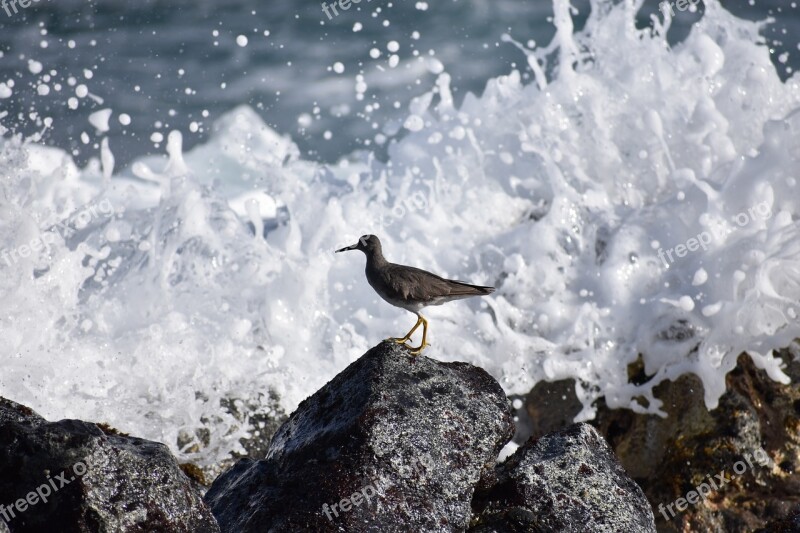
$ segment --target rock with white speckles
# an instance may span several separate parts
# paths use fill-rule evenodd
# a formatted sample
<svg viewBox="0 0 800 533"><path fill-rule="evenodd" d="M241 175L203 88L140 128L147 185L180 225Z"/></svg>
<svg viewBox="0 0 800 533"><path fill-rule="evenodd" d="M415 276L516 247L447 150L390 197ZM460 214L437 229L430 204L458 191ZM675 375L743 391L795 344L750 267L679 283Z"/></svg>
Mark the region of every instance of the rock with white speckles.
<svg viewBox="0 0 800 533"><path fill-rule="evenodd" d="M421 356L415 357L392 342L385 342L373 348L303 403L275 434L263 461L243 460L217 479L205 497L224 532L371 531L464 531L470 525L472 494L484 475L492 475L497 454L514 433L509 403L500 385L483 370L465 363L443 363Z"/></svg>
<svg viewBox="0 0 800 533"><path fill-rule="evenodd" d="M75 420L47 421L25 406L0 398L0 505L0 532L5 524L12 533L128 532L217 533L219 528L201 497L164 444L124 435L106 426Z"/></svg>
<svg viewBox="0 0 800 533"><path fill-rule="evenodd" d="M551 533L587 532L652 533L656 531L652 510L642 490L626 473L606 442L594 428L586 424L575 424L539 438L530 440L497 468L495 483L477 493L472 504L477 515L470 533L505 533L524 532Z"/></svg>

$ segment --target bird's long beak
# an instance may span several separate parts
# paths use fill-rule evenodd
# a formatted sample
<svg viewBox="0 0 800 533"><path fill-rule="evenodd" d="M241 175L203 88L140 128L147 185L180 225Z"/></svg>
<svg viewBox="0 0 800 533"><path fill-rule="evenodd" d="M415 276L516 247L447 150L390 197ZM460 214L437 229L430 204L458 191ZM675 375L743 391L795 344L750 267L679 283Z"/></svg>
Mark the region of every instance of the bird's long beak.
<svg viewBox="0 0 800 533"><path fill-rule="evenodd" d="M340 252L354 250L358 248L358 244L353 244L355 245L348 246L335 251L335 253L339 253Z"/></svg>

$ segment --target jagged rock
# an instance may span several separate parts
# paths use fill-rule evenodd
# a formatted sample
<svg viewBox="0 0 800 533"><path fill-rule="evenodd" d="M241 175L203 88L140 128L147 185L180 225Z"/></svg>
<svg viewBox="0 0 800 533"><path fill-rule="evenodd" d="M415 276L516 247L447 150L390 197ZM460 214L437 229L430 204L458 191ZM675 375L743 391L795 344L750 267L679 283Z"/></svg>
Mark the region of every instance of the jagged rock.
<svg viewBox="0 0 800 533"><path fill-rule="evenodd" d="M652 505L659 533L698 531L721 533L754 531L786 516L800 504L800 387L800 345L796 340L791 346L777 354L785 363L783 369L792 381L786 386L769 378L765 371L757 368L748 355L741 355L734 370L726 378L726 391L715 410L710 411L705 407L702 382L695 375L684 375L675 380L662 383L655 388L655 396L662 400L667 417L638 414L626 409L609 410L601 399L598 403L598 416L591 423L606 438L629 475L641 486ZM574 415L579 411L573 383L562 382L558 384L539 384L525 397L524 408L519 410L523 438L552 430L559 422L552 412L538 407L548 401L552 411ZM704 502L678 508L676 502L722 471L734 479L704 497ZM632 364L631 382L641 382L649 378ZM734 477L734 466L746 465L745 472Z"/></svg>
<svg viewBox="0 0 800 533"><path fill-rule="evenodd" d="M498 533L531 531L543 533L594 532L654 533L656 529L651 508L642 490L627 474L619 463L608 445L595 429L587 424L576 424L537 439L533 437L497 468L495 483L482 489L476 494L473 505L477 517L470 533Z"/></svg>
<svg viewBox="0 0 800 533"><path fill-rule="evenodd" d="M441 363L422 356L414 357L392 342L385 342L372 349L303 403L274 436L263 461L243 460L215 481L205 498L225 532L368 531L464 531L470 522L472 494L482 475L492 472L498 452L514 433L509 404L499 384L484 371L466 363Z"/></svg>
<svg viewBox="0 0 800 533"><path fill-rule="evenodd" d="M757 530L755 533L796 533L800 532L800 505L794 509L792 513L784 519L772 522L765 528Z"/></svg>
<svg viewBox="0 0 800 533"><path fill-rule="evenodd" d="M539 381L529 393L519 398L522 404L519 409L515 409L516 431L513 442L522 444L532 437L539 437L571 425L583 407L575 392L575 381L570 379L553 382Z"/></svg>
<svg viewBox="0 0 800 533"><path fill-rule="evenodd" d="M28 408L0 397L0 505L0 515L12 533L33 532L174 532L219 532L218 525L165 445L121 434L106 426L75 420L49 422Z"/></svg>
<svg viewBox="0 0 800 533"><path fill-rule="evenodd" d="M663 401L668 417L636 414L626 410L610 410L601 405L594 423L613 447L623 466L643 488L653 507L659 530L668 533L687 531L705 531L722 533L752 531L789 514L800 502L800 387L800 349L794 345L779 354L785 362L784 372L791 378L791 384L784 385L769 378L764 370L756 368L749 356L741 355L736 367L726 378L726 391L715 410L708 411L703 400L703 385L696 376L687 375L655 387L656 396ZM721 473L729 480L693 505L667 507Z"/></svg>

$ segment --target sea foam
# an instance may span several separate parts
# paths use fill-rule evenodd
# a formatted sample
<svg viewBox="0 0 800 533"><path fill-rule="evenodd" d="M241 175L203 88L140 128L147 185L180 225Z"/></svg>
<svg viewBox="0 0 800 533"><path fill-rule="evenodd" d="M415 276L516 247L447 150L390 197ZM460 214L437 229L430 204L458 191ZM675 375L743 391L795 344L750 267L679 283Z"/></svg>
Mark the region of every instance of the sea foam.
<svg viewBox="0 0 800 533"><path fill-rule="evenodd" d="M387 163L361 152L328 166L304 160L290 138L272 130L248 106L235 109L219 120L208 143L183 153L179 132L169 134L166 157L149 156L113 173L113 139L87 168L78 169L64 151L11 137L2 143L0 213L0 344L3 354L0 394L33 407L48 418L72 417L106 422L126 432L168 443L181 458L209 464L238 449L247 427L219 405L232 402L250 409L289 411L381 339L404 334L415 317L382 302L366 283L361 253L332 254L368 232L380 235L389 260L425 268L445 276L498 287L495 295L430 309L429 356L445 360L466 360L488 369L511 395L528 392L537 381L573 378L584 408L578 419L592 418L595 400L641 412L663 414L654 386L689 372L702 378L707 406L714 409L739 354L745 352L775 380L788 381L772 352L800 336L800 251L797 170L800 166L800 78L779 79L756 23L734 18L714 0L705 1L705 15L683 42L671 48L665 37L670 20L657 19L654 30L636 28L635 13L641 2L592 1L592 15L580 32L573 29L567 0L554 0L556 34L550 46L524 51L535 80L525 86L519 71L488 81L485 92L454 105L446 65L432 91L410 103L404 137L390 147ZM627 367L641 357L650 380L640 385L629 384ZM691 240L706 232L713 238L691 251Z"/></svg>

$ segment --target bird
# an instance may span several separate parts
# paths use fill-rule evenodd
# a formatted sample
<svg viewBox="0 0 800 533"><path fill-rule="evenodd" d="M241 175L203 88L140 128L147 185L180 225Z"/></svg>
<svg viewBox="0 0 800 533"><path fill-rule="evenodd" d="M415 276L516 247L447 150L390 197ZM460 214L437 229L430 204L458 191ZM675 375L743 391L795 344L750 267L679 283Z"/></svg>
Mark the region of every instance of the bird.
<svg viewBox="0 0 800 533"><path fill-rule="evenodd" d="M419 312L427 306L438 305L454 300L490 294L495 291L495 287L473 285L462 281L446 279L427 271L417 268L388 262L383 256L381 242L376 235L364 235L353 245L336 250L335 253L353 250L361 250L366 256L366 272L367 281L380 297L392 305L414 313L417 317L417 322L406 335L400 338L392 338L386 339L402 345L409 349L412 355L418 355L428 346L427 339L428 322ZM421 343L417 348L406 344L421 323L423 327Z"/></svg>

